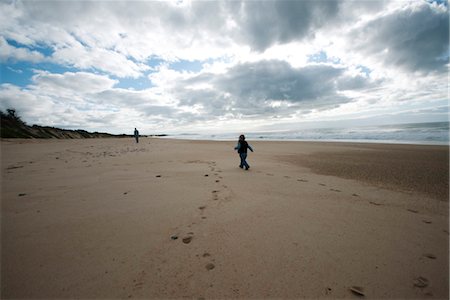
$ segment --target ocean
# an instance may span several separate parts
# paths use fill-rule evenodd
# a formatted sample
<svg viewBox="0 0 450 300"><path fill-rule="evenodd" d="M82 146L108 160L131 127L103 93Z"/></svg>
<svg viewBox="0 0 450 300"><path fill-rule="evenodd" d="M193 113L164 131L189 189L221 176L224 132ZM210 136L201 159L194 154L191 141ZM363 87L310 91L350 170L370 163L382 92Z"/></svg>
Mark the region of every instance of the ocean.
<svg viewBox="0 0 450 300"><path fill-rule="evenodd" d="M237 140L239 135L243 133L248 141L255 140L294 141L322 141L345 142L387 143L410 144L449 145L449 122L434 122L432 123L418 123L387 125L355 127L351 128L327 128L301 129L285 131L255 132L224 133L204 134L189 133L173 134L166 135L169 138L199 140Z"/></svg>

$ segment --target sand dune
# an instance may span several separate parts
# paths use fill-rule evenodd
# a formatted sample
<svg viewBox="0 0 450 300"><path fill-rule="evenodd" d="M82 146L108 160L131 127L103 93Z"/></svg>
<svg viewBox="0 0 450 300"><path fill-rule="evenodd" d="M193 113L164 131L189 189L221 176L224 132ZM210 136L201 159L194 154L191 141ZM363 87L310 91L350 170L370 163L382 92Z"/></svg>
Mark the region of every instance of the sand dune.
<svg viewBox="0 0 450 300"><path fill-rule="evenodd" d="M357 298L359 293L368 298L449 298L448 147L422 146L287 142L250 142L256 151L249 154L250 171L238 169L238 156L233 150L235 142L188 141L144 138L138 145L131 139L47 140L5 140L1 141L2 197L2 219L1 286L2 298L348 298Z"/></svg>

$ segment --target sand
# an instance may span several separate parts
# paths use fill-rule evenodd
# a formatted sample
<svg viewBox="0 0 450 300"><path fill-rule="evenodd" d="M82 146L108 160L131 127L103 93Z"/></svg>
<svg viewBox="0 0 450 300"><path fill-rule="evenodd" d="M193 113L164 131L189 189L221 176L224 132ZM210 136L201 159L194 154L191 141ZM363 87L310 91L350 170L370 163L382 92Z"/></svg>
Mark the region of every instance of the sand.
<svg viewBox="0 0 450 300"><path fill-rule="evenodd" d="M249 141L255 149L249 156L250 171L238 169L238 156L233 150L234 142L187 141L143 138L138 145L131 139L44 140L1 140L1 234L1 286L2 298L219 298L359 298L361 293L367 298L449 298L448 147L431 146Z"/></svg>

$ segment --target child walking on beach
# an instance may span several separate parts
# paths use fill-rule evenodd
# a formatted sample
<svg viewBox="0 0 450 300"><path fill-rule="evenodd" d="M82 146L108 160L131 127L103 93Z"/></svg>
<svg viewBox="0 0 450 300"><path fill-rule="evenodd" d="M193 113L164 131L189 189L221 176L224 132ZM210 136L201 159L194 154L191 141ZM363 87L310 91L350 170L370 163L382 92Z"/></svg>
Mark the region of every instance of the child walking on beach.
<svg viewBox="0 0 450 300"><path fill-rule="evenodd" d="M240 135L239 140L236 147L234 149L238 151L240 158L240 163L239 167L242 168L246 167L245 168L245 170L248 170L250 167L246 161L247 155L247 149L251 149L249 150L253 152L253 150L251 146L245 141L245 137L244 135Z"/></svg>

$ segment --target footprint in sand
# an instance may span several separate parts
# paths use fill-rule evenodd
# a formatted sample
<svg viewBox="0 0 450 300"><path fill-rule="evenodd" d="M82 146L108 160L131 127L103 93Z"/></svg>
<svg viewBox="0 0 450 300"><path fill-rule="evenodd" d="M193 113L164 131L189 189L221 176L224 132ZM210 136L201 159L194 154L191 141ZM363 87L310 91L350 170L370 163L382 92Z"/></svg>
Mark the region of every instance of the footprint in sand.
<svg viewBox="0 0 450 300"><path fill-rule="evenodd" d="M215 268L215 265L211 263L209 263L204 267L209 271Z"/></svg>
<svg viewBox="0 0 450 300"><path fill-rule="evenodd" d="M143 282L139 282L134 285L134 290L141 289L142 289L143 285Z"/></svg>
<svg viewBox="0 0 450 300"><path fill-rule="evenodd" d="M380 206L383 204L379 203L378 203L370 201L369 203L373 205Z"/></svg>
<svg viewBox="0 0 450 300"><path fill-rule="evenodd" d="M429 280L421 276L420 276L416 278L415 278L413 282L413 285L416 287L420 288L424 288L428 286L429 282Z"/></svg>
<svg viewBox="0 0 450 300"><path fill-rule="evenodd" d="M432 222L433 221L426 220L422 220L423 222L427 224L431 224Z"/></svg>
<svg viewBox="0 0 450 300"><path fill-rule="evenodd" d="M302 179L297 179L297 181L302 182L308 182L308 180Z"/></svg>
<svg viewBox="0 0 450 300"><path fill-rule="evenodd" d="M146 271L143 270L137 274L137 278L135 279L133 279L133 292L137 292L135 291L142 289L144 284L144 279L146 276Z"/></svg>
<svg viewBox="0 0 450 300"><path fill-rule="evenodd" d="M321 186L326 186L326 184L321 183L317 184Z"/></svg>
<svg viewBox="0 0 450 300"><path fill-rule="evenodd" d="M419 211L411 209L406 209L409 211L413 213L418 213Z"/></svg>
<svg viewBox="0 0 450 300"><path fill-rule="evenodd" d="M284 176L284 178L287 178L288 179L292 177L288 176Z"/></svg>
<svg viewBox="0 0 450 300"><path fill-rule="evenodd" d="M182 239L183 243L188 244L191 242L193 237L191 236L187 236L189 237L186 237Z"/></svg>
<svg viewBox="0 0 450 300"><path fill-rule="evenodd" d="M22 168L25 166L19 166L21 165L17 166L11 166L6 169L9 170Z"/></svg>
<svg viewBox="0 0 450 300"><path fill-rule="evenodd" d="M428 253L423 254L424 257L431 259L436 259L436 256L434 254Z"/></svg>
<svg viewBox="0 0 450 300"><path fill-rule="evenodd" d="M274 176L274 174L268 173L265 174L268 176Z"/></svg>
<svg viewBox="0 0 450 300"><path fill-rule="evenodd" d="M354 286L353 285L350 289L350 291L354 294L358 296L363 297L365 296L364 291L362 287Z"/></svg>
<svg viewBox="0 0 450 300"><path fill-rule="evenodd" d="M341 192L341 190L335 189L330 189L330 191L337 192Z"/></svg>
<svg viewBox="0 0 450 300"><path fill-rule="evenodd" d="M204 206L197 207L201 210L203 210L207 207L205 206Z"/></svg>
<svg viewBox="0 0 450 300"><path fill-rule="evenodd" d="M354 193L353 192L352 196L357 197L359 197L359 195Z"/></svg>

